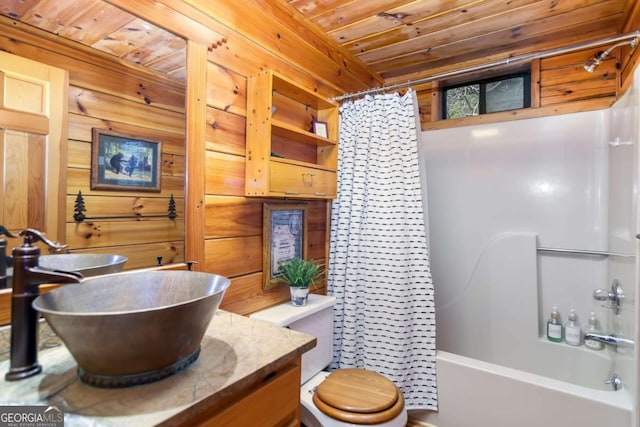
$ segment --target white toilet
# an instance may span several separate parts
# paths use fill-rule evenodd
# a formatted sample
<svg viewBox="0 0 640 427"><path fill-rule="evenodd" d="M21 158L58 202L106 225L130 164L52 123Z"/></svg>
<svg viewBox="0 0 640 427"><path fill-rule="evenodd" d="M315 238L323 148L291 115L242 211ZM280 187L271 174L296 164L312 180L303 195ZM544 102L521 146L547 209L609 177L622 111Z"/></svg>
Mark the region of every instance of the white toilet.
<svg viewBox="0 0 640 427"><path fill-rule="evenodd" d="M407 422L407 412L404 406L404 399L401 392L389 379L377 373L360 369L342 369L331 372L323 371L331 362L333 351L333 308L336 297L310 294L308 304L302 307L294 306L288 302L254 313L250 317L315 336L317 340L316 347L302 355L301 419L306 427L356 426L405 427Z"/></svg>

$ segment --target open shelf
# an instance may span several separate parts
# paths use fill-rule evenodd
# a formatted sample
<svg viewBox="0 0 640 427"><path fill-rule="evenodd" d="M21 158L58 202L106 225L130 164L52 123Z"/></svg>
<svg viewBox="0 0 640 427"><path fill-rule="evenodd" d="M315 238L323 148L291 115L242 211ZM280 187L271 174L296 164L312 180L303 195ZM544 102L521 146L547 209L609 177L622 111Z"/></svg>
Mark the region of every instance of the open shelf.
<svg viewBox="0 0 640 427"><path fill-rule="evenodd" d="M336 103L271 70L267 70L250 77L248 81L247 102L247 131L245 179L245 195L257 197L288 197L332 199L336 197L337 189L338 118L339 110ZM315 121L325 122L327 126L327 137L318 135L310 131Z"/></svg>

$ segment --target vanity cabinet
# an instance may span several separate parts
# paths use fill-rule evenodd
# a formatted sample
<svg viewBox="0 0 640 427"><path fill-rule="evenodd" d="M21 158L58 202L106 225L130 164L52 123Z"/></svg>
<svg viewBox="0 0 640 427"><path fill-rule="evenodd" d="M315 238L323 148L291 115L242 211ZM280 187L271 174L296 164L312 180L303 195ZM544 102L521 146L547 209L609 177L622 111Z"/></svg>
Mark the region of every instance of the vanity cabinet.
<svg viewBox="0 0 640 427"><path fill-rule="evenodd" d="M272 70L266 70L248 78L246 145L245 196L332 199L336 197L337 185L338 123L338 104L314 92L303 87L292 80ZM326 127L326 134L314 130L314 122L319 122L319 126Z"/></svg>
<svg viewBox="0 0 640 427"><path fill-rule="evenodd" d="M234 427L259 426L283 426L291 427L300 425L300 357L296 362L287 366L246 390L232 397L229 404L214 409L197 420L193 419L188 422L188 426L207 427L221 426Z"/></svg>
<svg viewBox="0 0 640 427"><path fill-rule="evenodd" d="M72 380L78 365L64 345L40 349L38 357L43 367L42 373L20 381L7 381L0 378L0 404L56 406L65 414L65 424L109 427L115 425L138 426L179 426L190 427L217 426L236 427L258 426L291 427L300 425L301 411L300 399L301 361L303 354L315 347L318 340L313 336L218 309L204 335L198 360L187 369L161 381L143 386L108 389L90 387L78 380ZM8 372L10 363L9 359L0 357L0 372ZM0 338L9 337L9 327L0 331Z"/></svg>

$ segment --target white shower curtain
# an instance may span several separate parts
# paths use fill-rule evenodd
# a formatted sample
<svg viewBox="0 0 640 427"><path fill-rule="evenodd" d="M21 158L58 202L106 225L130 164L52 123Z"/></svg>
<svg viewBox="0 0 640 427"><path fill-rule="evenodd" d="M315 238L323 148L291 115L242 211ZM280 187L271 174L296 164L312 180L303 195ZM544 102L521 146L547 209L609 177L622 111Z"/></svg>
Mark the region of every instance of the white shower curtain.
<svg viewBox="0 0 640 427"><path fill-rule="evenodd" d="M328 292L337 297L335 312L333 369L352 367L369 369L385 375L402 389L408 409L437 409L437 396L435 370L435 309L423 204L417 145L420 133L415 92L410 91L402 97L398 93L376 95L345 103L340 108L341 115L338 175L338 197L333 203L331 218L331 238L328 285Z"/></svg>

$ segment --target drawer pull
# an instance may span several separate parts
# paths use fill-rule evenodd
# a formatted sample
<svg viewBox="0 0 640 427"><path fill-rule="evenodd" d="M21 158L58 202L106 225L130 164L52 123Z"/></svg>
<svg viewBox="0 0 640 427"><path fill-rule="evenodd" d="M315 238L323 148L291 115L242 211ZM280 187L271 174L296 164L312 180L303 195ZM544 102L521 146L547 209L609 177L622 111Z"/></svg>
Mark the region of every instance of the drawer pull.
<svg viewBox="0 0 640 427"><path fill-rule="evenodd" d="M315 192L315 195L318 196L324 196L327 194L324 192Z"/></svg>
<svg viewBox="0 0 640 427"><path fill-rule="evenodd" d="M314 178L315 174L310 172L305 172L301 173L302 182L305 187L313 187Z"/></svg>
<svg viewBox="0 0 640 427"><path fill-rule="evenodd" d="M296 195L300 193L297 191L284 191L284 194L287 194Z"/></svg>

